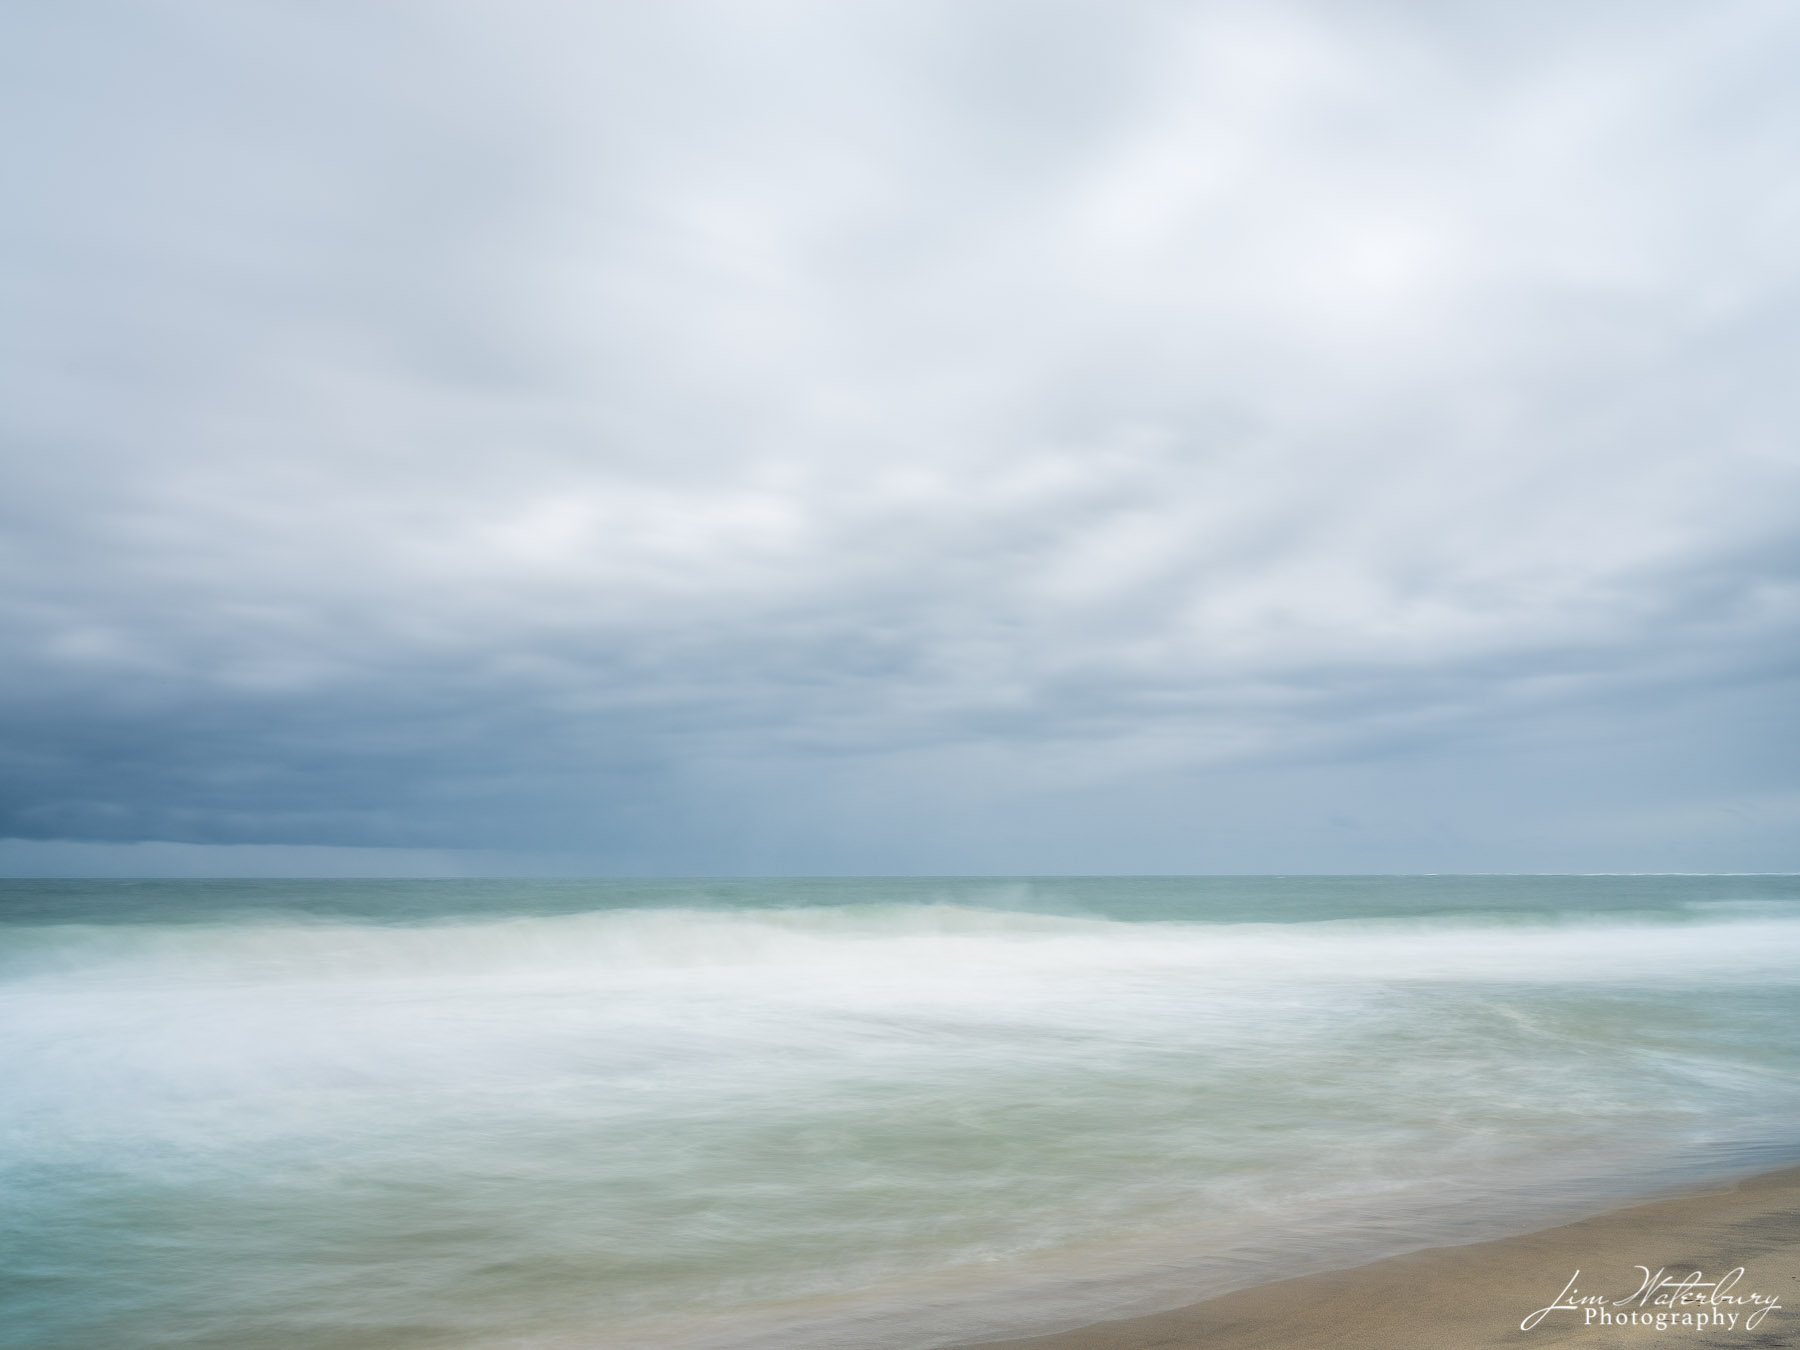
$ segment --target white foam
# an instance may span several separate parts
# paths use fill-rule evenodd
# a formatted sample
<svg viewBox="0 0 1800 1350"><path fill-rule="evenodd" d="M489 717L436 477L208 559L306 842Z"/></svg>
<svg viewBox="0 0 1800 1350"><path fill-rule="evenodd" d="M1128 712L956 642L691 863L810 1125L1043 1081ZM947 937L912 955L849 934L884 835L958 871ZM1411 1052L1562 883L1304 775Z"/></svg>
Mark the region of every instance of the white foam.
<svg viewBox="0 0 1800 1350"><path fill-rule="evenodd" d="M1453 1194L1497 1214L1520 1177L1690 1151L1799 1111L1791 1028L1800 919L1764 909L1649 915L1216 924L1137 922L938 905L887 904L728 911L660 909L403 925L283 919L25 929L0 963L0 1075L15 1219L80 1231L79 1214L151 1195L159 1218L142 1232L116 1227L82 1257L118 1277L159 1260L155 1224L177 1215L220 1297L252 1310L323 1242L349 1263L322 1288L374 1324L421 1315L468 1339L504 1316L548 1336L576 1323L670 1328L675 1308L715 1308L738 1324L771 1301L858 1295L879 1302L975 1271L1011 1270L1012 1307L1071 1251L1177 1252L1270 1250L1295 1214L1411 1215L1418 1196ZM434 1289L429 1308L353 1281L351 1256L382 1272L383 1289ZM1082 1307L1119 1307L1125 1285L1094 1286Z"/></svg>

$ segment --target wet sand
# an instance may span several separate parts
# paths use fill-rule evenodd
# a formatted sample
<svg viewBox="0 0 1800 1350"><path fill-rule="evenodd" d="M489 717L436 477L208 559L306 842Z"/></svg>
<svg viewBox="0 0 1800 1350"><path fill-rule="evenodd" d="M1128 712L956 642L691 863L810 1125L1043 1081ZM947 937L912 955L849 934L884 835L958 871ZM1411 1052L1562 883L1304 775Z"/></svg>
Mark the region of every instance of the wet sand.
<svg viewBox="0 0 1800 1350"><path fill-rule="evenodd" d="M1488 1347L1800 1347L1800 1167L1754 1177L1729 1190L1652 1202L1540 1232L1467 1246L1431 1249L1349 1270L1256 1286L1173 1311L1049 1335L987 1344L982 1350L1361 1350L1476 1350ZM1664 1286L1642 1295L1646 1273L1663 1273ZM1595 1299L1548 1311L1529 1329L1520 1328L1539 1308ZM1722 1292L1712 1285L1740 1266L1744 1275ZM1781 1306L1772 1310L1750 1301L1754 1293ZM1707 1285L1673 1288L1690 1275ZM1673 1322L1660 1331L1653 1322L1659 1313Z"/></svg>

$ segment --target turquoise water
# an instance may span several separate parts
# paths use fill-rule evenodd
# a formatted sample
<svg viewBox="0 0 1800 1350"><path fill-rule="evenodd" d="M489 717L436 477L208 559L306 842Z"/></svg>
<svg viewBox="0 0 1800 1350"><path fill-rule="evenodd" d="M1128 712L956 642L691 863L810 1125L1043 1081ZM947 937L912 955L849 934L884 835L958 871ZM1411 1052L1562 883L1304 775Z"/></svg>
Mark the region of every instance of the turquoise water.
<svg viewBox="0 0 1800 1350"><path fill-rule="evenodd" d="M928 1347L1181 1303L1235 1284L1553 1221L1642 1193L1800 1160L1800 879L1779 877L1540 877L413 882L0 882L0 1346L348 1350L360 1347Z"/></svg>

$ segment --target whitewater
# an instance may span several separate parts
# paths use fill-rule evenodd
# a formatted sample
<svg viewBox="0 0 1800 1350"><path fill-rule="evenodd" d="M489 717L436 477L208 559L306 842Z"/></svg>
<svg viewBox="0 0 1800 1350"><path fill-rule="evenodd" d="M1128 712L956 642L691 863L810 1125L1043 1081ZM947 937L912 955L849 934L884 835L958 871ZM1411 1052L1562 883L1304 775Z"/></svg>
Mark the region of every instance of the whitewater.
<svg viewBox="0 0 1800 1350"><path fill-rule="evenodd" d="M382 1347L773 1347L913 1350L1044 1330L1189 1302L1233 1286L1556 1222L1634 1198L1800 1161L1800 877L835 879L381 882L315 881L0 882L0 1347L342 1350Z"/></svg>

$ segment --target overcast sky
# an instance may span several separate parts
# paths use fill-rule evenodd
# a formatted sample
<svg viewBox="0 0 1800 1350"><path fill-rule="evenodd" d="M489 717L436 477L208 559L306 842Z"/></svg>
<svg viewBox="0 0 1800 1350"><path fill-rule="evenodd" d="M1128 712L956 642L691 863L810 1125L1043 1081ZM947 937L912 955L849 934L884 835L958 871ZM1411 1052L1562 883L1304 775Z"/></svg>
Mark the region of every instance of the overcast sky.
<svg viewBox="0 0 1800 1350"><path fill-rule="evenodd" d="M1800 8L1781 2L1019 0L557 3L552 0L66 0L8 7L0 32L6 209L0 213L0 870L586 870L621 873L1800 869Z"/></svg>

